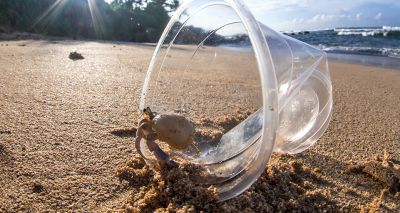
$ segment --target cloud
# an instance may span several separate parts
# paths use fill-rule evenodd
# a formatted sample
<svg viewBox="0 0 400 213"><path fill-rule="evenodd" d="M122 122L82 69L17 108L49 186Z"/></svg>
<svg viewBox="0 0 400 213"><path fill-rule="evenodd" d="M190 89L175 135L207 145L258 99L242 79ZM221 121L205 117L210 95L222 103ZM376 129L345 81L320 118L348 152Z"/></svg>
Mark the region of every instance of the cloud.
<svg viewBox="0 0 400 213"><path fill-rule="evenodd" d="M380 20L382 17L382 13L378 13L374 18L376 20Z"/></svg>
<svg viewBox="0 0 400 213"><path fill-rule="evenodd" d="M246 2L248 6L254 10L270 11L283 9L287 11L295 10L296 9L301 8L305 8L309 6L309 4L308 3L312 0L288 0L284 1L278 0L266 0L268 1L260 0L249 0Z"/></svg>
<svg viewBox="0 0 400 213"><path fill-rule="evenodd" d="M384 25L396 26L400 26L400 13L398 13L400 6L400 0L350 0L352 1L336 0L325 1L317 0L243 0L248 6L258 20L274 29L285 30L304 30L321 29L337 27L364 27Z"/></svg>
<svg viewBox="0 0 400 213"><path fill-rule="evenodd" d="M306 8L314 12L323 10L332 12L336 11L337 12L341 10L347 10L366 3L372 4L370 3L386 4L396 6L400 6L400 1L396 0L353 0L349 1L337 0L324 1L316 0L245 0L247 5L254 10L263 11L285 10L289 11L296 10L300 8Z"/></svg>
<svg viewBox="0 0 400 213"><path fill-rule="evenodd" d="M299 24L304 23L305 19L304 21L304 18L294 18L293 20L292 18L292 23L295 24Z"/></svg>
<svg viewBox="0 0 400 213"><path fill-rule="evenodd" d="M356 19L357 21L361 20L362 13L357 13L356 15Z"/></svg>
<svg viewBox="0 0 400 213"><path fill-rule="evenodd" d="M307 20L307 22L311 23L320 22L328 22L339 21L348 19L348 20L352 18L352 16L351 15L341 14L318 14Z"/></svg>

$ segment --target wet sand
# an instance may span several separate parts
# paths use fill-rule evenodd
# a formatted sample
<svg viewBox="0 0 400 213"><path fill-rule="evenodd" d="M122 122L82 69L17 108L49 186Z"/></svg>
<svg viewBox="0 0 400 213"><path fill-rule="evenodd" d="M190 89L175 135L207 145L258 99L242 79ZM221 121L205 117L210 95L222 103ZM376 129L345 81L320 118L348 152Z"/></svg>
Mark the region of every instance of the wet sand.
<svg viewBox="0 0 400 213"><path fill-rule="evenodd" d="M60 211L101 211L122 209L134 211L177 210L235 211L242 210L264 211L291 210L309 211L314 210L350 211L373 210L397 212L400 207L400 194L389 190L392 185L369 170L371 162L382 165L388 162L395 169L400 162L400 71L394 70L335 62L330 63L334 92L334 114L328 130L314 147L304 153L294 156L274 154L263 175L250 189L237 198L217 204L212 188L191 187L191 196L184 193L191 186L190 165L183 165L183 170L152 172L138 158L132 142L134 132L131 128L134 120L138 120L137 111L141 89L151 55L154 47L143 45L70 41L23 41L0 41L0 212L33 211L55 210ZM68 58L69 53L74 51L81 53L86 59L73 61ZM386 173L388 166L377 167L379 172ZM174 181L179 177L183 183ZM385 149L388 157L384 157Z"/></svg>

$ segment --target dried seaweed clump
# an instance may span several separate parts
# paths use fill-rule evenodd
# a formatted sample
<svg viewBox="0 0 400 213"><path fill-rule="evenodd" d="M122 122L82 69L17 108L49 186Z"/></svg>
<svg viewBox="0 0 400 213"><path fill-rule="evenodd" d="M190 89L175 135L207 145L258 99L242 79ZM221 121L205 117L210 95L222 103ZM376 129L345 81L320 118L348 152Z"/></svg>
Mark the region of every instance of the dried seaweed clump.
<svg viewBox="0 0 400 213"><path fill-rule="evenodd" d="M217 193L215 188L202 185L198 182L198 177L202 172L201 168L192 164L182 164L177 168L172 169L166 168L162 168L158 170L153 170L148 167L141 158L136 158L127 165L117 169L117 173L118 177L129 182L133 186L133 190L124 208L128 212L150 212L180 211L189 211L193 212L202 211L212 212L216 210L218 206L217 202L218 198Z"/></svg>
<svg viewBox="0 0 400 213"><path fill-rule="evenodd" d="M85 58L81 55L83 54L81 54L75 51L74 52L70 52L69 57L71 60L80 60Z"/></svg>

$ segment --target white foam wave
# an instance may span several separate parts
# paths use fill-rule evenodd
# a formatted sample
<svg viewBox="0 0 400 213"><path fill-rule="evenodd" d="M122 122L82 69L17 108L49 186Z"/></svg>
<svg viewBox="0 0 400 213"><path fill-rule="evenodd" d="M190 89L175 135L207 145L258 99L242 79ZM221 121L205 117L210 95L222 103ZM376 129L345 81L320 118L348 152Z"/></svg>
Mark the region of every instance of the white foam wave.
<svg viewBox="0 0 400 213"><path fill-rule="evenodd" d="M304 34L314 32L328 31L332 31L335 29L333 28L324 28L322 29L306 30L296 30L284 31L280 31L281 33L286 34L295 34L293 35Z"/></svg>
<svg viewBox="0 0 400 213"><path fill-rule="evenodd" d="M363 47L357 47L337 46L329 46L319 45L319 48L323 49L325 51L340 51L352 53L358 53L376 55L380 55L398 58L400 58L400 48L383 48Z"/></svg>
<svg viewBox="0 0 400 213"><path fill-rule="evenodd" d="M385 37L389 35L390 33L395 32L400 32L400 27L396 27L384 26L381 28L335 28L334 31L337 32L337 35L342 36L354 35L369 36L383 36Z"/></svg>
<svg viewBox="0 0 400 213"><path fill-rule="evenodd" d="M395 27L387 26L383 26L382 29L386 31L400 31L400 27Z"/></svg>

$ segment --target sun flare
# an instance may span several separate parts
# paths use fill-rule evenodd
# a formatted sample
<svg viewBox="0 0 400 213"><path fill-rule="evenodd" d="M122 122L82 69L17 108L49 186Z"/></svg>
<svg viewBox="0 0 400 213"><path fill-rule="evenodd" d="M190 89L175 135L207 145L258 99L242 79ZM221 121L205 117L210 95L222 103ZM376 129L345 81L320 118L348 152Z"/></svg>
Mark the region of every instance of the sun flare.
<svg viewBox="0 0 400 213"><path fill-rule="evenodd" d="M91 20L91 24L93 28L97 38L104 38L105 34L104 19L98 7L99 1L95 0L85 0L83 1L76 1L84 10L82 11L89 13ZM45 31L49 26L55 22L56 18L61 15L62 9L66 7L68 2L74 1L76 0L57 0L52 4L37 18L34 21L32 28L36 28L37 27ZM86 6L89 9L85 9Z"/></svg>

